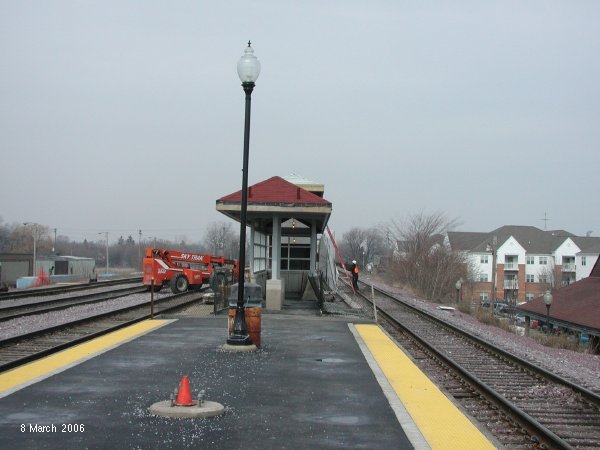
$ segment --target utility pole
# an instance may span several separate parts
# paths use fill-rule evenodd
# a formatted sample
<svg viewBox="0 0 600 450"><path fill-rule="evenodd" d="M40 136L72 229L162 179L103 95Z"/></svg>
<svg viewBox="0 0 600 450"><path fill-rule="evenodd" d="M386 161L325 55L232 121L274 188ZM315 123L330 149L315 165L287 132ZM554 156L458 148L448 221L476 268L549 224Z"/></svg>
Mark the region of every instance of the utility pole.
<svg viewBox="0 0 600 450"><path fill-rule="evenodd" d="M100 235L105 234L106 238L106 274L108 274L109 260L109 253L108 232L99 232Z"/></svg>
<svg viewBox="0 0 600 450"><path fill-rule="evenodd" d="M37 260L36 255L37 257L36 252L37 241L39 237L39 230L38 228L39 224L35 223L28 222L24 222L23 225L26 226L30 226L32 234L33 240L33 261L32 276L36 276Z"/></svg>
<svg viewBox="0 0 600 450"><path fill-rule="evenodd" d="M52 229L54 230L54 245L52 249L52 252L56 252L56 240L57 232L57 228Z"/></svg>
<svg viewBox="0 0 600 450"><path fill-rule="evenodd" d="M140 228L139 230L138 247L139 258L140 268L142 263L141 250L142 235L142 231Z"/></svg>

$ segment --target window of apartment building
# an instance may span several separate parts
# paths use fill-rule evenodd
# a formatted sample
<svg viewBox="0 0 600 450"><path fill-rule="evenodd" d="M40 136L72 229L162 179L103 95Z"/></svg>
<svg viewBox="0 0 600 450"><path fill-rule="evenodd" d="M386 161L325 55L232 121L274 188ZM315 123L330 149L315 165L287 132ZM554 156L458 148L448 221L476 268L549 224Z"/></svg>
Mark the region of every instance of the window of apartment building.
<svg viewBox="0 0 600 450"><path fill-rule="evenodd" d="M540 256L539 259L539 264L542 265L547 265L547 257L545 256Z"/></svg>
<svg viewBox="0 0 600 450"><path fill-rule="evenodd" d="M582 266L586 266L586 258L587 257L583 256L581 258L581 264Z"/></svg>
<svg viewBox="0 0 600 450"><path fill-rule="evenodd" d="M539 275L538 278L539 283L547 283L548 281L548 276L546 275Z"/></svg>
<svg viewBox="0 0 600 450"><path fill-rule="evenodd" d="M482 282L488 282L488 275L486 274L481 274L479 278L479 281Z"/></svg>
<svg viewBox="0 0 600 450"><path fill-rule="evenodd" d="M532 293L526 293L525 297L526 301L530 301L534 299L535 297L536 296Z"/></svg>
<svg viewBox="0 0 600 450"><path fill-rule="evenodd" d="M527 256L526 259L526 264L533 265L531 264L535 264L535 257L533 256Z"/></svg>
<svg viewBox="0 0 600 450"><path fill-rule="evenodd" d="M526 274L526 282L531 283L535 282L535 275L533 274Z"/></svg>
<svg viewBox="0 0 600 450"><path fill-rule="evenodd" d="M487 264L488 262L488 255L481 255L480 259L480 263L483 264Z"/></svg>
<svg viewBox="0 0 600 450"><path fill-rule="evenodd" d="M483 302L487 301L488 299L488 293L486 292L480 292L479 297L480 301Z"/></svg>

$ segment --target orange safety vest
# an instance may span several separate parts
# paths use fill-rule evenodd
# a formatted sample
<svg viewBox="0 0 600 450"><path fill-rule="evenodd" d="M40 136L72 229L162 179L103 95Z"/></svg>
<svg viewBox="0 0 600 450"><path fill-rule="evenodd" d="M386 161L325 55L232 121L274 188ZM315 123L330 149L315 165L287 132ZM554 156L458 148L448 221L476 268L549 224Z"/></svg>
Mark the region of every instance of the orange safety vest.
<svg viewBox="0 0 600 450"><path fill-rule="evenodd" d="M357 274L359 273L358 266L355 266L354 270L352 271L356 274Z"/></svg>

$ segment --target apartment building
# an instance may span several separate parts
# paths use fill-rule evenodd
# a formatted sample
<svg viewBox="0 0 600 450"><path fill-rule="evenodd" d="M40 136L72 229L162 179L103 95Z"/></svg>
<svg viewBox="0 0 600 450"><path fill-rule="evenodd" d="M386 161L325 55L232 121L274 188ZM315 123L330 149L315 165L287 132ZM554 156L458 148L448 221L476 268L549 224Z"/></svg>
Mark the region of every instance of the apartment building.
<svg viewBox="0 0 600 450"><path fill-rule="evenodd" d="M466 284L464 294L484 301L492 297L498 299L515 300L519 302L532 300L553 287L565 286L588 276L600 254L600 237L580 237L563 230L544 231L532 226L504 226L488 233L476 232L448 232L444 242L453 250L465 252L468 257L470 278ZM496 285L492 290L493 279Z"/></svg>

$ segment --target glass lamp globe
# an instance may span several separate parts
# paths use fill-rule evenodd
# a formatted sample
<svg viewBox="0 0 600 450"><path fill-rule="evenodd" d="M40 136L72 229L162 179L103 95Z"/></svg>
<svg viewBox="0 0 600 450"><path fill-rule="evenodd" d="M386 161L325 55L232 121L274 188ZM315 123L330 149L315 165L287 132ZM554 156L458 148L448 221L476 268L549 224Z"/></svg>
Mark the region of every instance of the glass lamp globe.
<svg viewBox="0 0 600 450"><path fill-rule="evenodd" d="M260 63L258 59L254 56L254 50L252 49L250 41L249 41L244 53L238 62L237 67L238 74L240 79L243 83L254 83L257 79L260 73Z"/></svg>

